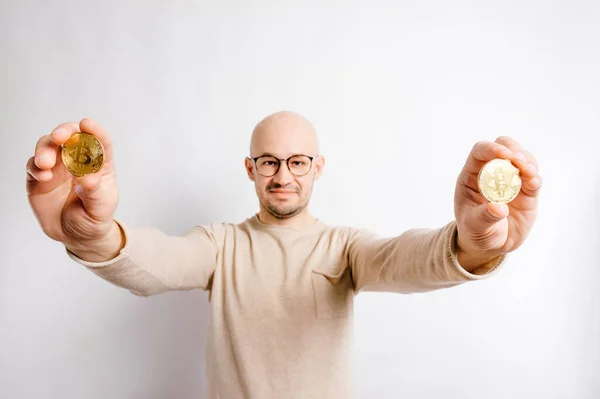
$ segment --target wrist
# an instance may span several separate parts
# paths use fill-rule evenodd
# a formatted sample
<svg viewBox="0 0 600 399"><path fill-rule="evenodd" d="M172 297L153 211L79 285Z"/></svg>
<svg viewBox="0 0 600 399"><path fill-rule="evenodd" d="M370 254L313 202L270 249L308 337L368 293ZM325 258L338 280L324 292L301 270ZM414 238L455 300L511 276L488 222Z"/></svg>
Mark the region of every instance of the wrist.
<svg viewBox="0 0 600 399"><path fill-rule="evenodd" d="M462 268L471 273L493 260L502 255L497 251L478 251L468 247L464 242L463 243L458 235L455 242L455 251L458 262Z"/></svg>
<svg viewBox="0 0 600 399"><path fill-rule="evenodd" d="M111 260L118 256L125 244L125 235L121 228L114 219L108 232L104 237L88 242L78 242L71 244L65 244L65 247L71 252L82 260L90 262L103 262Z"/></svg>

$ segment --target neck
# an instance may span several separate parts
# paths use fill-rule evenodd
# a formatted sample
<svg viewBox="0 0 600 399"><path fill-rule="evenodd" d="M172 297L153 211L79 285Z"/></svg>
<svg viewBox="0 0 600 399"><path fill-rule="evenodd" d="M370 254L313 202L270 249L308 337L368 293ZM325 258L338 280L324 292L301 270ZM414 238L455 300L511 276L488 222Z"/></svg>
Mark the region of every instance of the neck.
<svg viewBox="0 0 600 399"><path fill-rule="evenodd" d="M306 208L299 213L293 216L286 218L277 218L272 215L262 207L257 215L260 222L264 224L269 225L281 227L287 227L297 229L301 229L313 225L317 220Z"/></svg>

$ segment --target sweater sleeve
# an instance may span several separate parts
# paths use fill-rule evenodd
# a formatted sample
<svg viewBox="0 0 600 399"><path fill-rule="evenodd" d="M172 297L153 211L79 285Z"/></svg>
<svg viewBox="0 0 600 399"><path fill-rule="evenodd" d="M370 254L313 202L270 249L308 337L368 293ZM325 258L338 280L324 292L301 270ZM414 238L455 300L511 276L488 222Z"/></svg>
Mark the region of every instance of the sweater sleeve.
<svg viewBox="0 0 600 399"><path fill-rule="evenodd" d="M465 282L487 278L496 273L507 255L500 256L483 265L472 273L467 272L457 261L455 246L457 234L457 224L453 221L439 229L415 229L409 230L398 236L389 238L380 238L365 230L356 230L350 238L348 245L348 257L355 293L362 291L381 291L403 293L423 292L455 286Z"/></svg>
<svg viewBox="0 0 600 399"><path fill-rule="evenodd" d="M66 250L69 257L105 280L115 285L128 290L137 296L149 296L173 290L187 290L198 288L209 290L222 248L218 235L223 234L223 228L219 225L196 226L183 236L170 236L154 228L128 228L121 220L115 220L124 232L125 244L117 257L105 262L90 262L83 260L67 249Z"/></svg>

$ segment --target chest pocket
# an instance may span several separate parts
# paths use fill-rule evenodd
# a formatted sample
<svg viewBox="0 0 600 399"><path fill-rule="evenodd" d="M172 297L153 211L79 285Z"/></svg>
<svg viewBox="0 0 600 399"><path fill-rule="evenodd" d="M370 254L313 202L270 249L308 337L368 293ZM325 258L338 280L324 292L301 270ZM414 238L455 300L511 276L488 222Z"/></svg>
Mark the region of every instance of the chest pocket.
<svg viewBox="0 0 600 399"><path fill-rule="evenodd" d="M353 294L350 268L344 268L341 270L328 270L320 267L312 270L311 277L315 304L316 316L319 319L326 319L346 317L353 311Z"/></svg>

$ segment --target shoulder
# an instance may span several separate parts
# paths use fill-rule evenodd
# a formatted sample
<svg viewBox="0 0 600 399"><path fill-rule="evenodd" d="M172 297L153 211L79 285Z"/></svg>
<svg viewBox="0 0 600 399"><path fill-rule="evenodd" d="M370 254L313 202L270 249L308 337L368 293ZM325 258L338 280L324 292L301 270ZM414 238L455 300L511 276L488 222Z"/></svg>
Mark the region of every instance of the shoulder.
<svg viewBox="0 0 600 399"><path fill-rule="evenodd" d="M236 230L243 230L244 226L243 221L242 223L224 222L210 222L208 223L199 223L193 226L193 227L188 234L201 236L212 241L220 247L228 238L235 235Z"/></svg>

